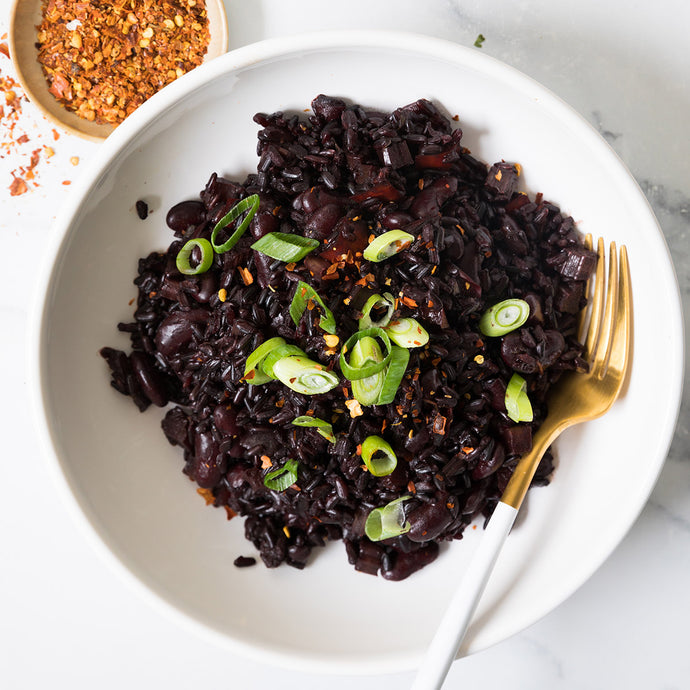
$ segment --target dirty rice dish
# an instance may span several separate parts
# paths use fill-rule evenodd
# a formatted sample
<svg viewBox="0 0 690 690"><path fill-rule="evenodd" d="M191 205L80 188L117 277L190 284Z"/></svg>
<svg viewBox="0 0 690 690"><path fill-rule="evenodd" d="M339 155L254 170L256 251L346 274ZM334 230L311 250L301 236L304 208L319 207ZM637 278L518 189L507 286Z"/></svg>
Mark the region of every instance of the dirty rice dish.
<svg viewBox="0 0 690 690"><path fill-rule="evenodd" d="M105 347L100 351L110 367L113 386L144 410L151 404L168 407L162 425L166 438L184 452L184 471L207 501L245 519L245 533L267 566L305 567L313 547L342 538L350 563L361 571L400 581L437 558L441 541L458 539L477 516L489 516L521 455L531 448L532 434L545 417L547 392L563 371L584 367L575 335L577 314L585 303L585 286L596 257L583 247L572 219L538 194L533 199L517 190L521 167L503 161L490 166L474 158L461 144L462 131L432 103L421 100L386 114L321 95L311 103L311 115L258 114L258 171L238 183L213 174L198 199L181 202L169 210L166 222L176 236L166 251L141 258L135 283L139 291L134 321L118 327L131 335L131 353ZM486 331L487 310L510 299L525 307L524 319L507 332ZM553 470L553 457L547 452L533 483L546 484ZM293 367L311 367L305 383ZM413 338L395 333L405 324L413 330ZM238 239L237 227L251 216L245 233ZM253 561L240 556L238 566Z"/></svg>

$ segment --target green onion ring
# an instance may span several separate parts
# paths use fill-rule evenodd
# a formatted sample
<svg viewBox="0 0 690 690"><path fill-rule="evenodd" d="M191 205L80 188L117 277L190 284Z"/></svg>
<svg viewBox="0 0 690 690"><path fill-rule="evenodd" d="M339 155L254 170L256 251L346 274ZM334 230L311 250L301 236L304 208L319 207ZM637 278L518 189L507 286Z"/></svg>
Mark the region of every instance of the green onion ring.
<svg viewBox="0 0 690 690"><path fill-rule="evenodd" d="M358 331L351 336L345 343L342 348L339 361L341 370L346 378L352 381L372 376L386 368L390 362L392 346L390 339L384 329L376 327L371 328ZM380 338L383 342L387 352L383 359L379 362L370 362L360 368L353 366L347 361L346 354L354 345L359 340L365 337L375 337Z"/></svg>
<svg viewBox="0 0 690 690"><path fill-rule="evenodd" d="M264 254L274 259L286 262L295 262L300 260L309 253L319 246L319 241L314 239L304 237L296 234L277 232L270 232L260 238L250 246L251 248Z"/></svg>
<svg viewBox="0 0 690 690"><path fill-rule="evenodd" d="M241 200L231 208L229 212L217 223L213 229L211 236L211 243L215 251L220 254L228 251L234 247L246 231L251 221L258 210L260 201L258 194L253 194ZM220 245L216 243L218 233L224 228L241 216L246 211L246 215L227 241Z"/></svg>
<svg viewBox="0 0 690 690"><path fill-rule="evenodd" d="M528 319L530 312L529 304L525 301L520 299L508 299L494 305L485 312L480 319L479 324L479 328L483 335L496 337L505 335L515 330L523 325Z"/></svg>
<svg viewBox="0 0 690 690"><path fill-rule="evenodd" d="M281 359L273 365L273 374L285 385L295 391L307 395L313 395L326 393L336 387L339 383L339 377L323 365L304 356L289 356Z"/></svg>
<svg viewBox="0 0 690 690"><path fill-rule="evenodd" d="M207 239L201 238L195 238L187 241L177 254L176 261L176 267L183 275L197 275L206 272L211 266L214 258L212 245ZM195 267L191 266L190 259L195 248L199 249L201 253L201 259Z"/></svg>
<svg viewBox="0 0 690 690"><path fill-rule="evenodd" d="M261 364L261 371L272 380L278 378L274 372L274 367L277 362L286 357L297 356L306 357L306 353L302 349L295 345L288 343L284 343L269 352L263 360Z"/></svg>
<svg viewBox="0 0 690 690"><path fill-rule="evenodd" d="M397 465L397 457L389 443L379 436L372 435L367 437L361 444L361 457L368 470L373 476L380 477L389 475L394 471Z"/></svg>
<svg viewBox="0 0 690 690"><path fill-rule="evenodd" d="M309 416L305 415L306 416L299 416L292 421L292 424L301 427L309 427L316 428L318 433L332 443L336 443L336 439L333 433L333 429L331 424L319 418Z"/></svg>
<svg viewBox="0 0 690 690"><path fill-rule="evenodd" d="M411 526L410 522L405 520L404 508L401 504L411 496L402 496L392 501L386 505L372 510L368 516L365 523L365 534L372 541L379 541L399 536L410 530Z"/></svg>
<svg viewBox="0 0 690 690"><path fill-rule="evenodd" d="M361 404L367 406L377 404L384 382L385 374L383 370L370 376L351 381L351 385L353 397ZM353 367L360 369L371 362L376 363L382 361L383 357L381 350L375 338L367 336L357 340L353 346L350 361Z"/></svg>
<svg viewBox="0 0 690 690"><path fill-rule="evenodd" d="M514 372L507 386L504 400L508 417L515 422L531 422L533 419L533 412L531 404L526 391L527 389L525 378Z"/></svg>
<svg viewBox="0 0 690 690"><path fill-rule="evenodd" d="M393 344L391 352L391 360L385 372L385 376L376 405L383 405L392 403L405 373L410 357L410 353L408 349Z"/></svg>
<svg viewBox="0 0 690 690"><path fill-rule="evenodd" d="M420 347L429 342L429 334L416 319L409 317L405 317L393 321L387 326L386 331L393 342L402 347L409 348Z"/></svg>
<svg viewBox="0 0 690 690"><path fill-rule="evenodd" d="M253 352L248 355L245 365L244 375L243 377L247 383L254 385L259 385L267 382L272 379L259 368L263 361L272 351L281 346L286 344L285 340L279 337L275 337L266 341L257 347Z"/></svg>
<svg viewBox="0 0 690 690"><path fill-rule="evenodd" d="M281 467L267 473L264 478L263 483L268 489L280 492L284 491L297 482L298 476L298 461L294 459L288 459L286 463Z"/></svg>
<svg viewBox="0 0 690 690"><path fill-rule="evenodd" d="M359 329L361 330L373 327L386 327L390 321L395 308L395 299L391 293L385 293L382 295L376 294L371 296L367 301L362 309L362 315L359 321ZM371 311L380 306L386 306L386 313L380 320L373 321L371 317Z"/></svg>
<svg viewBox="0 0 690 690"><path fill-rule="evenodd" d="M364 249L363 254L364 259L374 262L380 262L390 257L407 248L415 240L414 236L401 230L390 230L378 236Z"/></svg>
<svg viewBox="0 0 690 690"><path fill-rule="evenodd" d="M323 315L320 319L319 323L319 327L327 333L332 334L336 334L336 324L334 316L330 309L327 307L322 299L316 292L313 287L302 281L298 281L293 298L289 308L289 313L296 327L298 326L301 318L308 305L310 299L316 302L323 311Z"/></svg>

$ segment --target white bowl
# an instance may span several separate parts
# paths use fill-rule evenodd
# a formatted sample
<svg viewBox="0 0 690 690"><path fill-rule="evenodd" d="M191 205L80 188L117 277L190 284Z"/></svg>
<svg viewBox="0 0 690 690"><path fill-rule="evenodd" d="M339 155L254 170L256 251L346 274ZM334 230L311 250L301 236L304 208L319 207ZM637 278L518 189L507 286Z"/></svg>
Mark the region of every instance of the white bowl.
<svg viewBox="0 0 690 690"><path fill-rule="evenodd" d="M36 399L50 464L99 549L153 601L231 646L264 661L320 672L355 673L393 672L415 667L432 635L448 597L481 536L481 529L468 530L464 539L443 550L436 562L403 582L394 583L353 571L341 542L328 545L305 570L233 567L236 556L253 554L240 518L227 522L224 511L205 508L192 483L183 478L180 451L170 446L159 429L160 409L140 414L129 400L110 389L108 372L97 351L106 344L128 348L128 339L115 331L116 322L131 319L137 257L167 246L172 236L164 224L165 211L179 200L196 196L213 170L239 180L256 167L256 111L304 110L319 92L375 107L392 108L425 96L459 117L466 146L487 163L503 159L521 162L525 187L532 193L540 191L574 217L582 231L627 245L632 266L635 308L634 361L627 391L606 417L566 432L557 442L558 467L551 487L534 490L498 563L461 653L469 654L506 639L546 614L578 588L610 554L636 519L654 484L671 440L680 401L683 360L682 320L678 289L665 241L641 191L609 147L584 120L537 83L476 50L417 36L382 33L330 33L267 41L240 49L199 68L163 90L133 114L103 144L91 168L67 200L51 233L56 239L40 285L41 300L35 316ZM133 206L142 197L153 210L146 222L138 219Z"/></svg>

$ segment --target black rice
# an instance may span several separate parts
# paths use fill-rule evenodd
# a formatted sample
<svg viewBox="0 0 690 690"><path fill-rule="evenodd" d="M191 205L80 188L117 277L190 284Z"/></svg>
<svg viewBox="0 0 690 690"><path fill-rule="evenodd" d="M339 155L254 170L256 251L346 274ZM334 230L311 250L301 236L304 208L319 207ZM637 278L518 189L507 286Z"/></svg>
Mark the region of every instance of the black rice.
<svg viewBox="0 0 690 690"><path fill-rule="evenodd" d="M423 99L387 114L321 95L312 102L312 115L258 114L258 170L239 183L213 174L197 199L175 204L165 218L175 237L166 251L140 259L135 284L140 288L133 322L118 326L131 337L131 354L105 347L100 351L110 366L113 386L144 410L151 404L169 407L161 426L169 442L183 450L184 471L210 503L245 517L245 533L269 568L285 563L303 569L314 546L341 538L349 561L358 570L400 581L436 558L440 542L459 538L475 517L490 515L521 455L531 448L532 434L545 417L547 392L563 371L585 367L575 335L577 314L585 305L585 285L596 256L584 248L572 220L539 194L533 199L518 190L520 166L502 161L488 167L461 145L462 131L432 103ZM311 284L334 313L341 345L357 328L358 311L371 294L389 292L400 299L394 316L413 316L431 333L429 345L412 350L407 372L392 405L366 407L354 418L345 402L353 397L346 378L331 392L309 398L275 381L255 387L242 380L247 354L270 337L281 336L338 374L337 354L325 341L316 317L308 310L296 328L287 311L298 279ZM182 276L175 267L176 253L189 238L208 237L214 225L241 197L258 193L261 205L246 235L230 252L215 256L211 270L200 276ZM487 338L478 331L478 319L489 306L509 297L523 298L530 306L530 318L522 328L502 338ZM249 248L256 239L274 230L318 239L322 246L295 265L276 261ZM405 535L374 544L364 535L364 523L370 511L404 494L411 497L404 503L411 530ZM366 471L357 453L358 446L371 433L385 437L400 459L392 475L376 478ZM374 264L361 258L371 236L398 227L416 236L412 246L387 260ZM526 378L535 420L516 424L507 416L504 401L506 385L514 371ZM297 483L281 493L265 488L263 476L291 458L300 461ZM337 442L331 444L314 429L293 426L291 420L308 413L332 423ZM553 470L552 455L547 452L533 483L546 484Z"/></svg>

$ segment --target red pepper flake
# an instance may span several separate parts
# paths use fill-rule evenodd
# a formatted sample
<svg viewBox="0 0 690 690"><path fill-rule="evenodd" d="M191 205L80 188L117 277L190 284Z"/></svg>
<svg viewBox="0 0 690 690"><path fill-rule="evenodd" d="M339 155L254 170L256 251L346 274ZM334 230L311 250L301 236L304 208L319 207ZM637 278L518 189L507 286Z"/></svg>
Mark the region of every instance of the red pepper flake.
<svg viewBox="0 0 690 690"><path fill-rule="evenodd" d="M210 489L206 488L197 488L197 493L203 497L205 501L206 505L212 505L215 501L215 497Z"/></svg>
<svg viewBox="0 0 690 690"><path fill-rule="evenodd" d="M23 194L27 192L28 188L24 179L18 177L14 177L12 182L9 188L11 196L18 196Z"/></svg>
<svg viewBox="0 0 690 690"><path fill-rule="evenodd" d="M429 308L433 308L434 304L433 300L428 300L427 307Z"/></svg>
<svg viewBox="0 0 690 690"><path fill-rule="evenodd" d="M421 191L424 187L424 183L423 179L419 179L418 182L418 187Z"/></svg>
<svg viewBox="0 0 690 690"><path fill-rule="evenodd" d="M0 43L0 52L8 58L10 57L9 50L7 43L2 42L4 43Z"/></svg>
<svg viewBox="0 0 690 690"><path fill-rule="evenodd" d="M431 271L432 276L436 271L438 267L437 265L433 265Z"/></svg>
<svg viewBox="0 0 690 690"><path fill-rule="evenodd" d="M357 456L361 456L362 454L362 445L360 444L358 444L356 448L356 454Z"/></svg>
<svg viewBox="0 0 690 690"><path fill-rule="evenodd" d="M467 455L474 451L474 447L467 446L463 446L461 450L462 450L463 453Z"/></svg>
<svg viewBox="0 0 690 690"><path fill-rule="evenodd" d="M498 182L499 181L502 179L502 171L500 170L499 169L495 176L495 178Z"/></svg>
<svg viewBox="0 0 690 690"><path fill-rule="evenodd" d="M227 520L230 520L237 516L237 513L228 506L226 504L224 507L226 512L227 518Z"/></svg>
<svg viewBox="0 0 690 690"><path fill-rule="evenodd" d="M286 272L287 271L292 272L296 268L296 264L295 262L291 262L285 265Z"/></svg>
<svg viewBox="0 0 690 690"><path fill-rule="evenodd" d="M238 267L238 270L245 285L248 286L254 283L254 278L251 272L245 267Z"/></svg>
<svg viewBox="0 0 690 690"><path fill-rule="evenodd" d="M285 400L284 399L280 399L275 402L275 406L278 408L282 408L284 406L285 402Z"/></svg>
<svg viewBox="0 0 690 690"><path fill-rule="evenodd" d="M71 181L69 180L65 180L60 184L67 186L71 185Z"/></svg>
<svg viewBox="0 0 690 690"><path fill-rule="evenodd" d="M409 490L411 494L416 494L416 489L415 485L413 481L409 481L407 485L408 492Z"/></svg>
<svg viewBox="0 0 690 690"><path fill-rule="evenodd" d="M403 304L411 308L417 307L418 306L417 302L413 299L409 297L403 295L402 300Z"/></svg>
<svg viewBox="0 0 690 690"><path fill-rule="evenodd" d="M261 467L262 469L266 469L272 467L272 462L269 456L265 455L260 456L261 462Z"/></svg>

